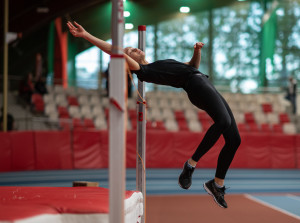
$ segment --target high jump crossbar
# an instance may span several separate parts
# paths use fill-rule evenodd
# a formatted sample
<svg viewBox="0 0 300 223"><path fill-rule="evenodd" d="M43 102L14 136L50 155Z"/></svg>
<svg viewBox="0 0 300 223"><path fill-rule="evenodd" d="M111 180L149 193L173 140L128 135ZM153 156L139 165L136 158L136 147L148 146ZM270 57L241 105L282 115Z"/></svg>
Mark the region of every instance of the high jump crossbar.
<svg viewBox="0 0 300 223"><path fill-rule="evenodd" d="M125 83L126 79L125 68L125 61L123 51L124 19L123 13L124 9L123 0L112 0L112 22L111 26L112 32L112 50L110 70L109 93L110 100L109 115L109 223L125 223L124 212L124 208L126 177L126 167L125 163L126 151L125 147L126 139L126 129L127 111L126 100L127 86Z"/></svg>
<svg viewBox="0 0 300 223"><path fill-rule="evenodd" d="M139 80L138 81L138 90L141 97L137 96L137 142L136 173L136 189L141 192L142 192L143 196L143 215L141 218L141 223L145 223L145 214L146 186L146 149L145 151L146 145L146 105L143 100L145 97L145 83ZM146 44L146 26L140 25L138 28L138 48L145 52Z"/></svg>

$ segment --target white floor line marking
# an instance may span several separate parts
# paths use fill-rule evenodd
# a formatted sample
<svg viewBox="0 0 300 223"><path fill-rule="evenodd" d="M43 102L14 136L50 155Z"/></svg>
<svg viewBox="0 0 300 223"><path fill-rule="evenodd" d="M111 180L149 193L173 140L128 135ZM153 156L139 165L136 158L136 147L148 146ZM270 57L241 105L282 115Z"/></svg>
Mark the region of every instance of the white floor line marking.
<svg viewBox="0 0 300 223"><path fill-rule="evenodd" d="M300 201L300 197L292 194L287 194L287 197L294 200L299 201Z"/></svg>
<svg viewBox="0 0 300 223"><path fill-rule="evenodd" d="M300 216L296 215L285 210L273 205L263 201L257 198L256 198L249 194L245 194L244 196L249 199L256 202L268 207L285 214L289 216L293 217L299 220L300 220Z"/></svg>

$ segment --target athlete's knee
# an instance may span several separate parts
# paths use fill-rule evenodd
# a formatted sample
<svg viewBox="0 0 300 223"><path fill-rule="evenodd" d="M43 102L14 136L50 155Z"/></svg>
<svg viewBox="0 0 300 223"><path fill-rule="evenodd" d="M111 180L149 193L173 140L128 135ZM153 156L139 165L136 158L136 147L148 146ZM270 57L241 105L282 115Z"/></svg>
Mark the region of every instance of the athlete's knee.
<svg viewBox="0 0 300 223"><path fill-rule="evenodd" d="M224 131L230 127L231 125L231 119L226 117L223 118L215 123L222 131Z"/></svg>
<svg viewBox="0 0 300 223"><path fill-rule="evenodd" d="M233 138L233 142L231 143L233 143L233 147L236 149L238 149L239 145L240 147L241 142L241 138L239 134L237 134L239 133L235 134Z"/></svg>
<svg viewBox="0 0 300 223"><path fill-rule="evenodd" d="M229 138L225 137L227 138L223 137L225 138L225 142L228 146L231 149L236 151L239 147L241 143L241 138L239 134L240 133L235 133L237 134L231 134L231 136Z"/></svg>
<svg viewBox="0 0 300 223"><path fill-rule="evenodd" d="M241 143L241 138L239 133L237 129L232 126L232 128L227 129L227 131L223 134L225 141L225 145L226 143L227 147L233 149L233 150L237 150Z"/></svg>

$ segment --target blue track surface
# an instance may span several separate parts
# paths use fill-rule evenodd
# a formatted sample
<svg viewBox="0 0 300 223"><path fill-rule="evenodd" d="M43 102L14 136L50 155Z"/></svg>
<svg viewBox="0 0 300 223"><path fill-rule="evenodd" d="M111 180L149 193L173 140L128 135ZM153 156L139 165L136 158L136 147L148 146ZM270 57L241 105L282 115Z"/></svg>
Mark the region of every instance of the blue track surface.
<svg viewBox="0 0 300 223"><path fill-rule="evenodd" d="M300 220L300 196L290 195L273 196L267 195L261 195L259 196L250 196L260 203L284 213Z"/></svg>
<svg viewBox="0 0 300 223"><path fill-rule="evenodd" d="M300 193L300 170L293 170L247 169L230 169L227 175L226 182L226 187L230 187L227 192L228 194L243 193ZM68 187L72 186L72 181L88 181L99 182L101 187L108 188L108 169L99 169L97 170L75 170L53 171L38 171L18 172L0 173L0 186L33 186ZM202 186L204 182L210 179L214 176L214 170L210 169L196 169L196 170L193 176L193 186L188 190L183 190L178 185L178 177L182 169L148 169L146 173L147 178L146 189L148 194L158 195L159 194L200 194L205 193ZM128 169L126 174L127 178L127 190L135 190L136 185L135 178L135 169Z"/></svg>

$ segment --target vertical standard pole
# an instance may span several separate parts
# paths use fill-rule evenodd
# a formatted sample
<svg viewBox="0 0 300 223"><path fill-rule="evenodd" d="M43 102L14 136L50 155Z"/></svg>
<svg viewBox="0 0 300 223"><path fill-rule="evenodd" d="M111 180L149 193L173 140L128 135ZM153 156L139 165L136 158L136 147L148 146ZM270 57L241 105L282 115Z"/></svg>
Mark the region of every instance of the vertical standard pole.
<svg viewBox="0 0 300 223"><path fill-rule="evenodd" d="M146 155L145 149L146 129L146 112L145 114L146 109L142 99L138 95L137 102L137 113L138 111L137 120L137 147L136 180L136 186L137 190L142 192L144 198L143 201L143 211L144 215L142 216L141 223L145 223L145 211L146 189L146 163L145 159ZM145 52L146 44L146 26L138 26L138 48ZM138 80L138 90L140 94L144 99L145 96L145 83Z"/></svg>
<svg viewBox="0 0 300 223"><path fill-rule="evenodd" d="M112 0L112 51L110 67L109 98L110 96L109 123L109 190L110 188L109 197L109 223L124 223L124 208L126 171L125 160L126 124L127 113L126 108L126 97L125 70L125 64L123 52L124 16L123 18L123 0Z"/></svg>
<svg viewBox="0 0 300 223"><path fill-rule="evenodd" d="M8 44L7 40L8 26L8 18L9 20L8 13L9 13L8 8L8 4L9 4L8 0L5 0L4 3L4 44L3 59L4 57L3 63L4 61L3 68L3 114L2 112L3 120L3 131L6 132L7 130L7 103L8 83Z"/></svg>

